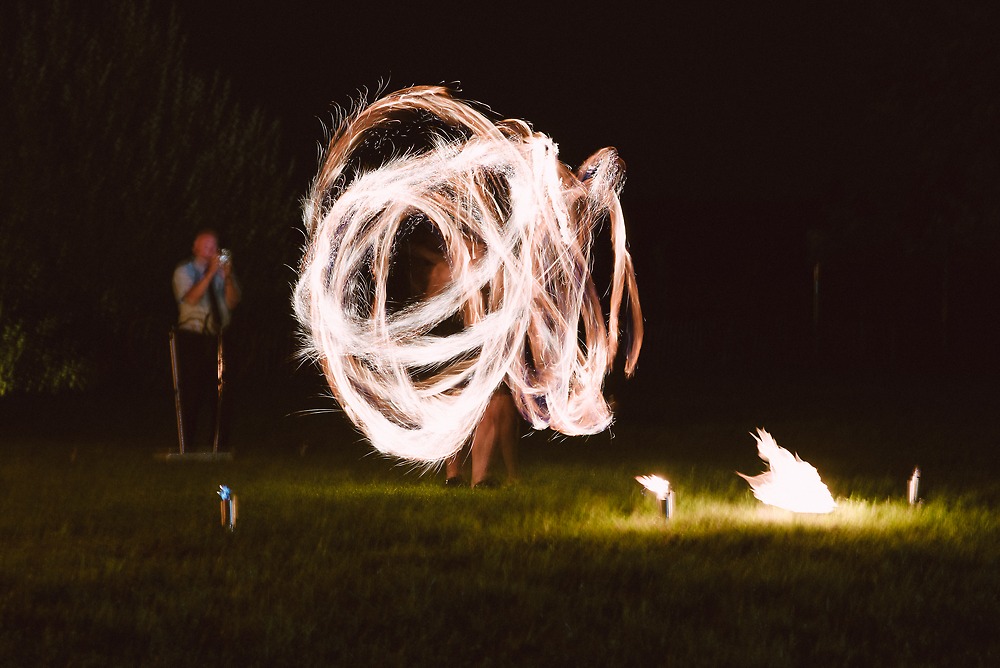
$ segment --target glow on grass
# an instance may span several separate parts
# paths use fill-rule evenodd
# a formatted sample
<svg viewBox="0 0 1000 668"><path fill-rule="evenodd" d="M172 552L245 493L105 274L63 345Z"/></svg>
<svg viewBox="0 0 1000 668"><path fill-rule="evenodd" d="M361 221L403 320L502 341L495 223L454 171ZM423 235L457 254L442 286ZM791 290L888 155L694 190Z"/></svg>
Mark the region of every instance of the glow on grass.
<svg viewBox="0 0 1000 668"><path fill-rule="evenodd" d="M381 453L432 465L457 452L475 429L495 389L507 383L520 412L536 429L551 428L567 435L595 434L611 424L612 412L602 393L603 378L611 367L619 346L619 313L626 298L631 308L631 345L624 369L630 375L636 366L643 330L637 290L619 197L624 181L624 164L612 147L594 153L575 172L559 161L556 144L519 119L494 122L441 87L414 87L390 94L346 118L333 133L320 170L303 205L307 242L294 295L295 313L307 336L306 354L318 362L336 399L346 414ZM441 245L451 278L441 289L397 310L391 309L388 281L399 246L416 224L428 225ZM380 134L403 127L411 116L418 118L408 130L430 147L419 151L402 148L376 168L361 168L366 150L381 143ZM613 264L606 317L590 270L596 228L602 224L610 231ZM457 315L466 327L446 337L431 332Z"/></svg>
<svg viewBox="0 0 1000 668"><path fill-rule="evenodd" d="M833 512L837 505L827 487L822 481L815 467L777 444L771 435L763 429L758 429L756 439L760 458L769 464L770 471L751 477L738 472L750 485L756 498L768 505L799 513L816 513L821 514Z"/></svg>
<svg viewBox="0 0 1000 668"><path fill-rule="evenodd" d="M928 513L926 508L918 514L905 504L856 498L840 500L835 512L821 514L791 512L757 502L750 504L734 501L727 492L691 491L684 499L683 513L673 515L668 519L674 536L703 537L738 536L742 534L777 535L786 530L814 531L826 540L882 539L893 536L908 537L918 525L926 536L939 535L947 539L954 531L953 523L963 515L941 506ZM608 507L606 520L597 512L585 521L558 527L575 531L610 527L615 530L628 533L660 532L663 525L649 514L645 507L636 509L623 516L619 509Z"/></svg>

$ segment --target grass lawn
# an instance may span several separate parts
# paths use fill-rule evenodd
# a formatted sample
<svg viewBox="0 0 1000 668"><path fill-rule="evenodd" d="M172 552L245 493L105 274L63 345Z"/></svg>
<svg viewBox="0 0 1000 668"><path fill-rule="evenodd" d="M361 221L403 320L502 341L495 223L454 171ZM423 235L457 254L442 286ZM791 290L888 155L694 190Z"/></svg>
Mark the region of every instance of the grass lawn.
<svg viewBox="0 0 1000 668"><path fill-rule="evenodd" d="M521 483L494 490L446 490L441 473L422 474L374 455L336 415L288 415L290 409L320 405L316 400L253 401L245 391L237 407L237 455L232 463L164 463L152 455L173 445L171 405L136 401L111 412L104 402L44 407L37 402L2 403L0 479L0 665L449 665L1000 666L1000 546L997 393L960 384L868 382L771 386L762 381L676 383L653 395L625 399L613 435L556 440L537 433L523 440ZM830 516L801 516L762 507L735 473L763 471L750 431L759 426L816 466L840 505ZM657 472L672 481L678 493L676 517L666 523L633 476ZM239 497L240 517L233 533L220 527L218 484L228 484ZM923 505L911 508L905 501L906 480L915 464L924 471Z"/></svg>

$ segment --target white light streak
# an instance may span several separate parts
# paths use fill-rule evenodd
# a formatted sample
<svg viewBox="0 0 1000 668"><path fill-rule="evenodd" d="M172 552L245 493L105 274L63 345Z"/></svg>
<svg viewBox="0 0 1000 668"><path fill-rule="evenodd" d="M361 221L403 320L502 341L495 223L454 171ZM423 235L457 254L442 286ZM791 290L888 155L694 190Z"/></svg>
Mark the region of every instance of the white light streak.
<svg viewBox="0 0 1000 668"><path fill-rule="evenodd" d="M458 450L473 431L498 385L506 382L522 415L538 430L549 427L567 435L598 433L611 423L612 413L602 394L602 382L615 357L619 342L619 314L626 297L630 305L632 342L624 367L630 376L636 366L643 330L637 288L619 198L625 169L614 148L601 149L574 172L557 160L557 145L521 120L493 122L440 87L414 87L390 94L345 119L333 133L323 163L303 207L307 242L294 295L295 312L308 338L305 352L320 364L336 400L359 429L383 453L426 464L439 463ZM393 310L387 284L401 242L416 219L433 227L452 277L440 291ZM449 129L438 133L416 124L429 149L402 153L372 169L358 168L358 160L378 132L399 127L406 115L421 114ZM609 227L614 263L606 320L590 269L595 229L600 223ZM431 329L461 313L466 327L449 337L432 334Z"/></svg>
<svg viewBox="0 0 1000 668"><path fill-rule="evenodd" d="M823 514L832 512L837 505L814 467L794 454L779 446L768 432L758 428L758 436L753 436L757 442L759 455L762 460L769 463L770 470L757 476L751 477L738 473L742 477L750 484L755 497L763 503L794 512Z"/></svg>

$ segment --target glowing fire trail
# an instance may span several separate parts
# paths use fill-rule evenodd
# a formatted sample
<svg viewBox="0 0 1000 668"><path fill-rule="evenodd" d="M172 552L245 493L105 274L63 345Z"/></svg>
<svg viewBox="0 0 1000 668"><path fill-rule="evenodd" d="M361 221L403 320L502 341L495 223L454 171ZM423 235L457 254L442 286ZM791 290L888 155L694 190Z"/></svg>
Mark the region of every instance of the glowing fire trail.
<svg viewBox="0 0 1000 668"><path fill-rule="evenodd" d="M473 431L496 387L508 384L521 413L537 429L550 427L567 435L597 433L609 425L613 416L600 390L618 348L620 309L627 293L632 317L632 344L624 367L628 375L634 371L642 339L641 311L619 198L625 168L613 148L599 150L574 172L558 161L555 143L518 119L495 123L439 87L413 87L387 96L347 118L335 131L303 209L308 241L294 295L295 312L309 339L306 353L320 363L337 402L379 451L430 465L454 454ZM400 235L405 235L416 218L432 226L442 243L452 279L441 291L390 313L387 283ZM377 132L396 127L408 112L432 117L449 129L448 136L421 129L431 148L399 155L372 170L358 169L356 159ZM609 223L614 262L607 322L590 271L594 228L604 220ZM465 329L448 337L430 332L457 313L464 315Z"/></svg>
<svg viewBox="0 0 1000 668"><path fill-rule="evenodd" d="M837 505L814 467L787 450L779 446L770 434L762 429L757 429L758 436L753 436L757 442L759 455L762 460L769 463L770 470L757 476L751 477L739 473L750 485L756 498L766 504L795 512L824 514L832 512Z"/></svg>

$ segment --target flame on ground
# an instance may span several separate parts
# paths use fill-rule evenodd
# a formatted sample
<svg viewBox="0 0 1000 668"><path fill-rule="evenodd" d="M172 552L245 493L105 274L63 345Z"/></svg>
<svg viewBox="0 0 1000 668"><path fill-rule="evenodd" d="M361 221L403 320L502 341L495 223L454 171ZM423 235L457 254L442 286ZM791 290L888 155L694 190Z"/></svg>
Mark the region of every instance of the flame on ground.
<svg viewBox="0 0 1000 668"><path fill-rule="evenodd" d="M821 480L815 467L777 444L771 435L763 429L757 429L758 435L753 437L757 440L759 457L770 465L770 471L752 477L739 473L750 485L756 498L765 504L800 513L812 513L823 514L832 512L837 505L827 487Z"/></svg>
<svg viewBox="0 0 1000 668"><path fill-rule="evenodd" d="M670 482L656 475L648 475L646 476L636 476L636 480L643 485L646 489L655 494L658 499L666 499L670 490Z"/></svg>

